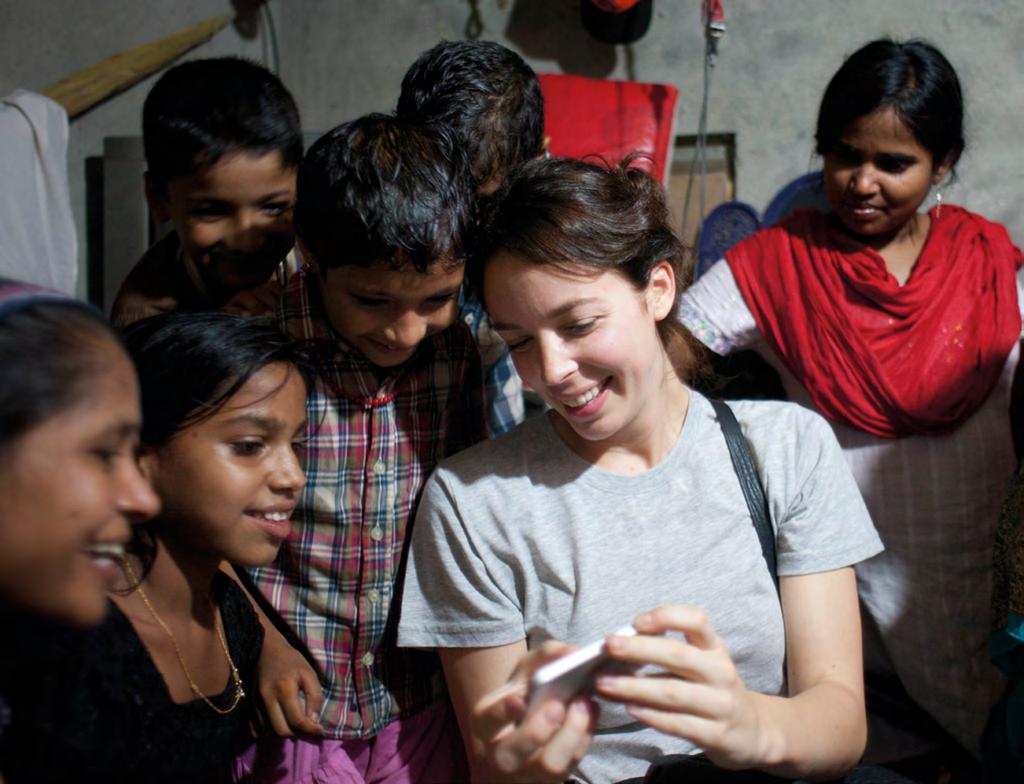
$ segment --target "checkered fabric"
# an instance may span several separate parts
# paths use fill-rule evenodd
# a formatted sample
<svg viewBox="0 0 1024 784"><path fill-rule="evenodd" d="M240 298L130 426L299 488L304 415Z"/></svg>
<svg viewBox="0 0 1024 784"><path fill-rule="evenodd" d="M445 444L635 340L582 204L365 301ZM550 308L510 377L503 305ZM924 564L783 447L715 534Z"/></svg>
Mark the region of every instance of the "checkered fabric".
<svg viewBox="0 0 1024 784"><path fill-rule="evenodd" d="M301 457L308 478L293 519L293 532L271 566L252 571L256 585L310 650L325 677L325 704L320 718L328 738L368 738L388 724L426 707L442 693L443 683L436 653L396 648L395 631L405 550L422 486L439 460L487 437L480 349L463 321L425 341L409 362L384 372L335 337L325 317L315 275L305 268L290 281L279 306L278 319L283 329L298 340L309 341L316 359L317 380L308 401L309 431Z"/></svg>

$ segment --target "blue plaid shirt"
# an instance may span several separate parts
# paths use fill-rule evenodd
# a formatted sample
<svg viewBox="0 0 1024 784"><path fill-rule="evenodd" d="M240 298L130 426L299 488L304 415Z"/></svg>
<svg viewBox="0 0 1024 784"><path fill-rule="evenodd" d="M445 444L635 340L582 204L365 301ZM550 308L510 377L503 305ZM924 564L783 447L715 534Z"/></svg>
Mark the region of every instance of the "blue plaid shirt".
<svg viewBox="0 0 1024 784"><path fill-rule="evenodd" d="M493 437L511 429L524 420L525 412L522 382L514 367L508 347L494 329L482 305L477 298L464 296L460 304L459 316L469 327L479 346L484 375L488 429Z"/></svg>

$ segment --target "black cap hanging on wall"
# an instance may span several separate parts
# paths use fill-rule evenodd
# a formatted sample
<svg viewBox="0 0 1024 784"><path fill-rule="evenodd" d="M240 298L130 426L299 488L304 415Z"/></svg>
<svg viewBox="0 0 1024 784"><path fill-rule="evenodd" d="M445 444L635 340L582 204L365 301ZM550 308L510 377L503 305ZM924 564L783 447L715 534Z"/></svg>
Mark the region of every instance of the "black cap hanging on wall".
<svg viewBox="0 0 1024 784"><path fill-rule="evenodd" d="M581 0L581 19L584 26L593 37L602 42L612 44L630 44L640 39L647 31L650 25L652 16L653 0Z"/></svg>

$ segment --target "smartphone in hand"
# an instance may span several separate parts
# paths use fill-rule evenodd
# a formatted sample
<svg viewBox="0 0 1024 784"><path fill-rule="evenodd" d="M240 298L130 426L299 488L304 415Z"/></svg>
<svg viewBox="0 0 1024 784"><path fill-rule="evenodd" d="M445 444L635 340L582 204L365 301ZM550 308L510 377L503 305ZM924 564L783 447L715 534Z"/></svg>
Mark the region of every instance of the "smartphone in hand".
<svg viewBox="0 0 1024 784"><path fill-rule="evenodd" d="M542 666L531 677L528 690L528 712L532 710L551 697L566 704L579 694L589 693L592 689L595 676L600 672L633 670L630 665L610 659L605 649L604 637ZM608 636L633 636L638 633L631 625L617 630Z"/></svg>

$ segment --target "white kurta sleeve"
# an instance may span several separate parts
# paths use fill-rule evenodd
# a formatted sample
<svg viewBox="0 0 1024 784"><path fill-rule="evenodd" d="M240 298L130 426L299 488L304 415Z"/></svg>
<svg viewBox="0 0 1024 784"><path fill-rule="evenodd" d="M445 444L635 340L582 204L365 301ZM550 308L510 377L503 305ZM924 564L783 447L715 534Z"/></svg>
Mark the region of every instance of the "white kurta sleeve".
<svg viewBox="0 0 1024 784"><path fill-rule="evenodd" d="M682 294L678 311L678 318L698 339L714 352L724 355L751 347L760 336L755 320L740 292L728 263L723 259L715 263L704 275Z"/></svg>

